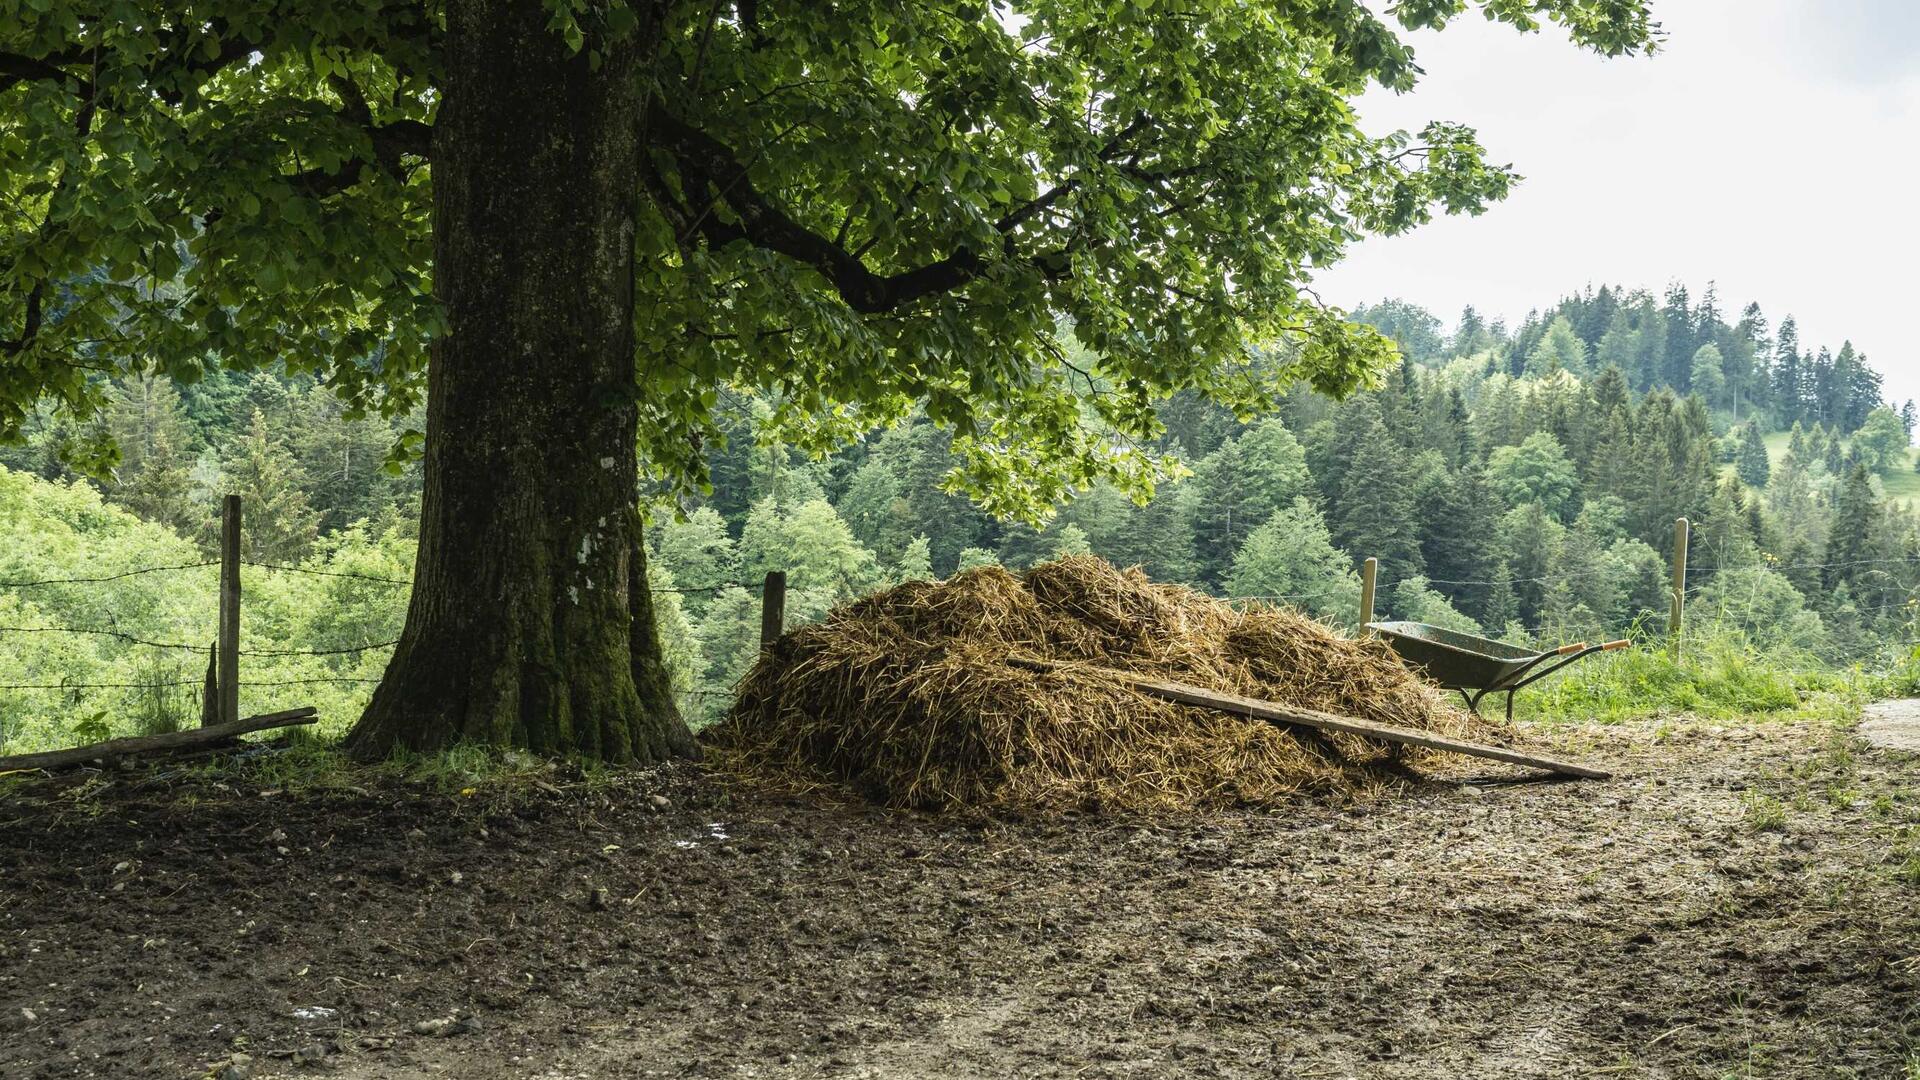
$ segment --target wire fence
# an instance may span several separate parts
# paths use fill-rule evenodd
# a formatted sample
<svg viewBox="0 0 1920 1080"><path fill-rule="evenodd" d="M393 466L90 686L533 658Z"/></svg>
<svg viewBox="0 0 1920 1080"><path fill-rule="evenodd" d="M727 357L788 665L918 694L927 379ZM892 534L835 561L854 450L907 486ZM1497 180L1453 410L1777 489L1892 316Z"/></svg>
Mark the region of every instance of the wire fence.
<svg viewBox="0 0 1920 1080"><path fill-rule="evenodd" d="M57 617L44 620L17 617L0 625L0 636L67 636L105 639L151 653L205 655L208 669L203 678L186 677L178 664L155 662L143 677L125 678L127 655L92 658L96 671L58 679L17 678L0 684L0 692L32 692L79 695L88 691L198 692L201 722L238 718L238 690L330 685L346 687L374 685L382 681L358 663L328 664L396 648L399 638L298 647L273 641L243 646L239 600L261 586L241 580L258 574L297 576L365 584L397 591L413 587L415 579L380 571L242 557L240 532L241 508L238 496L223 499L220 558L139 566L111 572L0 578L0 592L64 587L93 588L149 575L185 574L208 569L219 571L215 585L220 614L206 641L191 641L124 626L113 611L97 622ZM785 574L776 571L759 580L726 579L651 585L649 593L710 597L736 590L759 595L762 601L762 638L784 626ZM676 691L687 701L730 696L731 690L701 687ZM321 665L281 665L276 661L320 660ZM253 672L245 669L247 660L262 662Z"/></svg>

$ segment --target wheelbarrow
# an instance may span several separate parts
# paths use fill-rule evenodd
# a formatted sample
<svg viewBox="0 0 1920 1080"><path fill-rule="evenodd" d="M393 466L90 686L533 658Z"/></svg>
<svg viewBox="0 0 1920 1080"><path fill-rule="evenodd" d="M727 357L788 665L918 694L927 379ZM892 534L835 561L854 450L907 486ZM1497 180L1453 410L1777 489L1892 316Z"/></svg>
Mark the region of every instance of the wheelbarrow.
<svg viewBox="0 0 1920 1080"><path fill-rule="evenodd" d="M1512 722L1514 692L1590 655L1630 647L1631 641L1624 639L1597 645L1574 643L1543 652L1440 627L1414 622L1369 623L1367 628L1379 634L1407 665L1420 670L1443 688L1458 691L1477 716L1479 701L1489 693L1506 692L1506 720Z"/></svg>

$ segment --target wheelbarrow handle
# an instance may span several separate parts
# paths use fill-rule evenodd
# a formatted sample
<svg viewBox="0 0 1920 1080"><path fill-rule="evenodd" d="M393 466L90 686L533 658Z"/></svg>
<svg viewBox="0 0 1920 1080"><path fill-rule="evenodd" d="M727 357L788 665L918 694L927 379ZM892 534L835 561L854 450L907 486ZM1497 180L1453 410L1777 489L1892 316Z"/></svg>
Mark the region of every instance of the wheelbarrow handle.
<svg viewBox="0 0 1920 1080"><path fill-rule="evenodd" d="M1600 646L1601 651L1614 651L1631 647L1633 643L1630 639L1621 639L1608 642Z"/></svg>
<svg viewBox="0 0 1920 1080"><path fill-rule="evenodd" d="M1565 656L1585 650L1588 647L1586 642L1577 642L1564 645L1555 650L1553 655L1558 656Z"/></svg>

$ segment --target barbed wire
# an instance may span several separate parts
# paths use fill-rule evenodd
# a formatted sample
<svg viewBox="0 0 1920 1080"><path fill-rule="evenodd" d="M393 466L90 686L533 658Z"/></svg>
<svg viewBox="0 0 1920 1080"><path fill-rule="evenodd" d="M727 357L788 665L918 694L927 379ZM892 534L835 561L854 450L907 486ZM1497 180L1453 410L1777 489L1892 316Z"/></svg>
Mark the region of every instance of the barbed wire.
<svg viewBox="0 0 1920 1080"><path fill-rule="evenodd" d="M109 575L68 577L27 580L0 580L0 589L24 588L55 585L104 583L147 574L218 566L218 561L202 561L193 563L149 566Z"/></svg>
<svg viewBox="0 0 1920 1080"><path fill-rule="evenodd" d="M401 579L349 571L323 570L288 564L278 564L248 560L241 560L242 565L259 569L326 577L342 578L402 586L409 586L413 584L412 579Z"/></svg>
<svg viewBox="0 0 1920 1080"><path fill-rule="evenodd" d="M113 682L103 683L89 682L0 684L0 690L65 690L88 689L143 689L202 685L202 680L161 680L141 682Z"/></svg>
<svg viewBox="0 0 1920 1080"><path fill-rule="evenodd" d="M377 684L383 680L377 677L333 676L317 676L274 680L241 680L238 685L242 687L264 687L315 684L320 683L348 683Z"/></svg>
<svg viewBox="0 0 1920 1080"><path fill-rule="evenodd" d="M114 629L59 626L26 627L0 625L0 633L62 633L113 637L138 646L199 652L212 648L211 644L154 641ZM399 642L395 640L351 646L320 649L242 649L237 652L241 656L264 657L324 656L352 654L392 647Z"/></svg>
<svg viewBox="0 0 1920 1080"><path fill-rule="evenodd" d="M104 583L145 574L219 566L217 559L199 562L145 567L109 575L13 580L0 580L0 589L72 584ZM355 580L399 586L412 586L413 580L342 570L325 570L316 568L251 560L240 560L241 565L262 570ZM718 592L730 588L756 589L765 586L762 581L730 581L701 586L652 586L649 592L691 594Z"/></svg>
<svg viewBox="0 0 1920 1080"><path fill-rule="evenodd" d="M728 582L702 586L649 586L649 593L671 593L684 594L715 593L730 588L756 589L764 587L764 581L755 581L751 582Z"/></svg>
<svg viewBox="0 0 1920 1080"><path fill-rule="evenodd" d="M174 687L199 687L205 685L201 679L153 680L142 682L88 682L0 684L0 691L35 690L127 689L148 689ZM324 676L266 680L241 680L238 685L242 687L269 687L326 683L351 683L374 684L383 681L376 677Z"/></svg>
<svg viewBox="0 0 1920 1080"><path fill-rule="evenodd" d="M178 650L201 651L211 647L207 644L152 641L114 629L54 626L27 627L23 626L0 626L0 633L60 633L114 637L137 645L156 648Z"/></svg>
<svg viewBox="0 0 1920 1080"><path fill-rule="evenodd" d="M398 639L388 641L354 646L324 649L264 649L240 650L239 654L243 656L267 657L321 656L352 654L392 647L398 645Z"/></svg>

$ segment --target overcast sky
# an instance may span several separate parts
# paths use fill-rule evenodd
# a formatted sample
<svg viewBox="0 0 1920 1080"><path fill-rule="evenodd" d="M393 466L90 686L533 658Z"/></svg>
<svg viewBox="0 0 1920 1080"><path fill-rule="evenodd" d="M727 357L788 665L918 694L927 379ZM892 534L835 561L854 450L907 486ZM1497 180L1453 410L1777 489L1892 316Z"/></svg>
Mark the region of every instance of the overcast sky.
<svg viewBox="0 0 1920 1080"><path fill-rule="evenodd" d="M1451 326L1465 303L1515 324L1527 313L1591 282L1662 289L1671 280L1682 280L1695 296L1712 279L1727 313L1757 299L1774 327L1790 312L1798 318L1803 345L1838 345L1849 338L1887 378L1889 399L1920 398L1920 343L1912 340L1920 276L1920 0L1651 0L1668 37L1653 57L1606 60L1578 50L1553 28L1528 36L1472 16L1410 39L1427 74L1413 94L1371 93L1360 105L1368 130L1415 129L1432 118L1475 125L1495 161L1509 162L1527 179L1481 218L1444 218L1400 238L1370 238L1318 279L1323 298L1345 307L1394 295L1430 308Z"/></svg>

